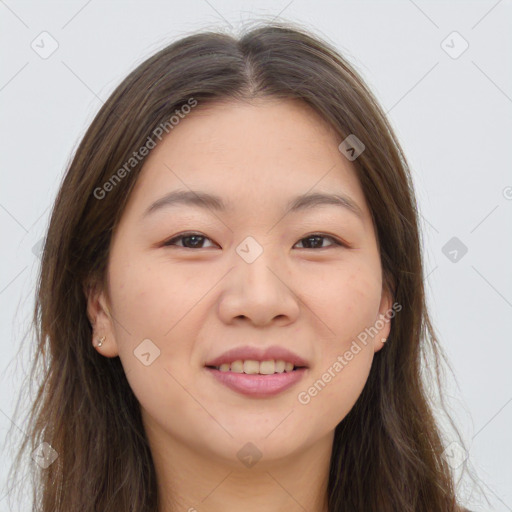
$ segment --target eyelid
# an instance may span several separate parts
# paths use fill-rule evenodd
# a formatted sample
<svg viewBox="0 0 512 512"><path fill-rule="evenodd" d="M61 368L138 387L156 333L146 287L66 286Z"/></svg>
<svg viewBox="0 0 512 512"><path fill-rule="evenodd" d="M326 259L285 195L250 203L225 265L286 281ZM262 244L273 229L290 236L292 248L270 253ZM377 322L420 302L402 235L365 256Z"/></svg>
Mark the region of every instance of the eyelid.
<svg viewBox="0 0 512 512"><path fill-rule="evenodd" d="M189 237L193 236L197 236L213 242L213 240L205 235L199 232L186 232L175 235L171 238L167 240L163 243L163 246L173 246L173 242L179 241L180 239ZM185 247L177 246L184 249L194 250L198 250L196 249L190 249Z"/></svg>
<svg viewBox="0 0 512 512"><path fill-rule="evenodd" d="M318 236L326 239L330 239L332 241L332 245L327 247L319 248L322 249L326 249L330 247L333 247L340 246L348 248L350 244L348 244L336 236L325 233L319 232L313 232L313 233L305 235L298 240L298 242L311 237ZM314 249L309 249L312 250L316 250Z"/></svg>

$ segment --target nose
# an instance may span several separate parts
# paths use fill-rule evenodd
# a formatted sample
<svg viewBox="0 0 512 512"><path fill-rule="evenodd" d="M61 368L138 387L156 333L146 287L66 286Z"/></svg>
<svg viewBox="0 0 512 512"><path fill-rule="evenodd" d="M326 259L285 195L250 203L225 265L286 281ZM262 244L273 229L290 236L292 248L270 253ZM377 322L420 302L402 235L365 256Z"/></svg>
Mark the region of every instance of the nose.
<svg viewBox="0 0 512 512"><path fill-rule="evenodd" d="M262 327L277 321L282 326L292 323L297 319L300 309L300 302L293 288L293 284L286 270L278 264L276 259L270 257L270 251L265 250L252 264L235 255L235 265L223 281L224 289L220 296L219 315L226 324L231 324L242 320L247 321L258 327Z"/></svg>

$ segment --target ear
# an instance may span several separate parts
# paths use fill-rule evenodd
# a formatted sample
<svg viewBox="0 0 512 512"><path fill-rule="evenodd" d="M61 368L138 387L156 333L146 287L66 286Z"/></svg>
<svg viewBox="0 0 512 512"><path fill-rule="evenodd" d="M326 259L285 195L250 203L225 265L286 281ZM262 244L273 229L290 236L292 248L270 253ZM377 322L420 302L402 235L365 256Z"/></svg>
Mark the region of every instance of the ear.
<svg viewBox="0 0 512 512"><path fill-rule="evenodd" d="M389 336L391 325L391 320L401 308L399 305L396 310L393 306L393 296L388 285L385 282L383 285L378 317L375 323L375 328L377 329L377 333L374 337L374 352L377 352L383 348Z"/></svg>
<svg viewBox="0 0 512 512"><path fill-rule="evenodd" d="M114 323L108 304L107 297L102 285L95 281L89 281L82 286L87 300L87 315L93 329L91 342L97 351L102 355L106 357L115 357L119 355L118 346L115 334ZM97 346L99 339L105 337L101 347Z"/></svg>

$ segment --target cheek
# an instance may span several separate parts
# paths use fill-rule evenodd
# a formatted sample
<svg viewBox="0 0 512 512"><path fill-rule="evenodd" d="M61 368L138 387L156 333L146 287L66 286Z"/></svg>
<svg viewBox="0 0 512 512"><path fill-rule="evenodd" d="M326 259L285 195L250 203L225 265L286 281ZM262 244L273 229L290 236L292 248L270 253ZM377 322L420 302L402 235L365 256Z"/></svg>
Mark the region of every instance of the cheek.
<svg viewBox="0 0 512 512"><path fill-rule="evenodd" d="M367 381L371 365L373 351L365 348L349 362L343 364L336 360L328 358L325 365L317 371L301 390L297 398L298 403L297 407L304 422L303 426L308 425L308 430L318 435L326 434L334 429L347 415L353 407L360 395Z"/></svg>
<svg viewBox="0 0 512 512"><path fill-rule="evenodd" d="M343 350L346 344L350 345L352 338L371 325L377 320L381 298L382 284L380 280L380 275L371 261L361 260L356 263L348 262L325 269L317 269L312 268L296 275L293 280L296 285L296 289L301 299L308 307L305 311L309 308L316 318L311 320L318 326L320 339L331 340L325 347L333 347L337 350Z"/></svg>
<svg viewBox="0 0 512 512"><path fill-rule="evenodd" d="M163 340L168 336L172 336L172 330L190 309L197 303L207 290L205 280L198 271L184 272L170 263L154 262L135 255L131 258L125 258L117 263L113 260L110 273L110 287L116 315L117 327L125 327L117 329L122 339L126 339L127 333L133 342L147 338Z"/></svg>
<svg viewBox="0 0 512 512"><path fill-rule="evenodd" d="M368 377L374 354L372 339L363 333L378 319L382 285L373 266L360 263L356 266L346 267L335 272L330 272L321 279L321 290L314 297L314 301L311 295L309 304L321 321L316 324L325 327L324 336L319 335L317 344L318 350L317 363L313 369L310 376L301 388L297 400L317 429L326 429L326 432L340 422L349 412L362 392ZM311 284L308 289L313 293Z"/></svg>
<svg viewBox="0 0 512 512"><path fill-rule="evenodd" d="M189 396L184 392L181 384L186 382L188 372L184 370L190 360L193 344L186 342L197 335L193 331L199 324L195 322L190 322L187 313L193 316L193 307L206 292L204 280L198 276L174 271L171 265L167 268L154 262L144 261L134 255L121 261L112 260L110 276L111 301L115 304L114 321L115 334L120 358L129 384L141 405L153 417L162 417L162 421L172 421L172 410L181 410L194 408ZM199 409L194 414L201 415Z"/></svg>
<svg viewBox="0 0 512 512"><path fill-rule="evenodd" d="M116 259L113 254L110 278L112 300L115 305L115 334L120 358L131 387L143 406L172 401L185 399L181 385L187 385L190 375L189 366L193 364L195 343L212 307L205 307L205 298L216 282L216 277L199 272L199 267L192 265L187 269L157 258L151 261L133 252L129 257ZM162 389L163 395L158 397L158 389Z"/></svg>

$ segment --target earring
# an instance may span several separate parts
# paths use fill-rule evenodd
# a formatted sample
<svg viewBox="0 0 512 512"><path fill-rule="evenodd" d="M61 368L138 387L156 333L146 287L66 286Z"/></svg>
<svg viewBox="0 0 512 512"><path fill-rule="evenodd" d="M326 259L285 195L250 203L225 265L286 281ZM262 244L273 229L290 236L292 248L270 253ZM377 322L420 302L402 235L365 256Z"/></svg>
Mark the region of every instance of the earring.
<svg viewBox="0 0 512 512"><path fill-rule="evenodd" d="M382 341L384 344L386 342L387 338L382 338L381 342Z"/></svg>
<svg viewBox="0 0 512 512"><path fill-rule="evenodd" d="M104 341L106 337L104 336L98 339L97 347L101 347L102 346Z"/></svg>

